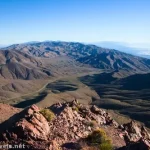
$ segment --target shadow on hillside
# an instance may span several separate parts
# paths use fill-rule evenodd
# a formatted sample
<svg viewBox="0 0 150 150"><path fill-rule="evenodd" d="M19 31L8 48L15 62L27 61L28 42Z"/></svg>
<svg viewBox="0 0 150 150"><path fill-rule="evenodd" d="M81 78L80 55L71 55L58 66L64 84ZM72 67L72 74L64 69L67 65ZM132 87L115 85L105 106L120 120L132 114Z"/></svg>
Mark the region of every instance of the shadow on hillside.
<svg viewBox="0 0 150 150"><path fill-rule="evenodd" d="M112 73L103 73L99 74L96 74L91 76L89 75L82 77L79 78L80 81L84 83L86 83L90 85L91 84L110 84L111 82L116 80L118 78L114 78L112 75Z"/></svg>
<svg viewBox="0 0 150 150"><path fill-rule="evenodd" d="M16 114L15 114L9 118L9 119L5 121L0 124L0 135L1 137L1 133L7 129L11 127L13 127L11 126L21 118L23 118L24 115L26 110L24 110L20 112ZM1 140L1 139L0 138L0 140Z"/></svg>
<svg viewBox="0 0 150 150"><path fill-rule="evenodd" d="M76 85L63 81L60 80L60 81L55 82L51 83L46 86L46 89L52 90L56 90L60 92L73 91L77 90L78 88L77 89Z"/></svg>
<svg viewBox="0 0 150 150"><path fill-rule="evenodd" d="M37 96L34 98L30 99L26 99L23 101L17 104L13 105L14 107L21 108L25 108L32 105L37 103L44 99L47 95L47 93L42 93L42 94Z"/></svg>
<svg viewBox="0 0 150 150"><path fill-rule="evenodd" d="M101 99L99 100L92 101L92 105L93 104L105 109L109 109L118 111L121 114L126 115L133 119L143 122L148 127L150 127L150 99L150 74L144 74L132 75L128 77L121 79L114 78L111 73L105 73L97 75L87 76L86 76L79 78L79 80L90 87L97 92Z"/></svg>
<svg viewBox="0 0 150 150"><path fill-rule="evenodd" d="M121 89L132 90L137 90L150 89L150 74L135 74L137 75L133 75L119 81L118 84L122 84L123 85Z"/></svg>

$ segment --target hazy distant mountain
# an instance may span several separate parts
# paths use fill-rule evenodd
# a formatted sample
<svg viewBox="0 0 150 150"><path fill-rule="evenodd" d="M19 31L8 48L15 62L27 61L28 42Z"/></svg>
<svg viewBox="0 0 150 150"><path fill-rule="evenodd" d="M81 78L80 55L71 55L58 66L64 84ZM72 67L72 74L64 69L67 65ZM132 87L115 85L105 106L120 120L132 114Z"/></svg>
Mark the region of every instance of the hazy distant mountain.
<svg viewBox="0 0 150 150"><path fill-rule="evenodd" d="M40 43L22 44L18 44L12 45L4 49L13 50L18 50L26 53L30 55L38 57L51 58L58 58L64 56L66 56L71 58L81 63L90 65L95 68L106 69L120 70L121 69L131 70L134 72L149 72L150 70L150 60L138 57L128 54L118 51L113 49L103 48L93 45L85 45L80 43L68 42L38 42Z"/></svg>
<svg viewBox="0 0 150 150"><path fill-rule="evenodd" d="M135 47L147 49L150 49L150 43L134 43L129 45L131 46L129 47Z"/></svg>
<svg viewBox="0 0 150 150"><path fill-rule="evenodd" d="M0 45L0 48L4 48L5 47L9 45Z"/></svg>
<svg viewBox="0 0 150 150"><path fill-rule="evenodd" d="M29 41L31 42L20 43L23 44L32 44L39 43L39 41Z"/></svg>
<svg viewBox="0 0 150 150"><path fill-rule="evenodd" d="M132 54L138 56L144 57L146 58L150 58L150 47L149 49L148 45L143 46L145 45L143 44L144 45L140 44L142 45L138 44L134 44L134 45L126 43L120 42L95 42L97 43L93 43L98 46L107 48L114 49L127 53Z"/></svg>
<svg viewBox="0 0 150 150"><path fill-rule="evenodd" d="M131 47L127 46L127 43L117 42L98 42L93 44L95 44L95 45L106 48L114 49L125 52L132 54L134 54L136 50L137 49L133 48L132 49L131 51Z"/></svg>

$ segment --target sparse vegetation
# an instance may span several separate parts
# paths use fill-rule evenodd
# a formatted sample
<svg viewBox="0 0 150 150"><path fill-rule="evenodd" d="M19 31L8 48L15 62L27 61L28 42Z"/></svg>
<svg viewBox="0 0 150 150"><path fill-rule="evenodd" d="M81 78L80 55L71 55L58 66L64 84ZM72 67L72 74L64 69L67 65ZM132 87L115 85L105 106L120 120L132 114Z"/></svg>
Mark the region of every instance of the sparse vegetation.
<svg viewBox="0 0 150 150"><path fill-rule="evenodd" d="M93 127L97 126L97 122L95 120L91 120L93 121L89 122L89 124L92 128Z"/></svg>
<svg viewBox="0 0 150 150"><path fill-rule="evenodd" d="M101 144L100 143L99 148L101 150L112 150L112 145L110 143L106 142Z"/></svg>
<svg viewBox="0 0 150 150"><path fill-rule="evenodd" d="M46 121L51 121L55 116L53 112L48 109L43 109L39 112L48 120Z"/></svg>
<svg viewBox="0 0 150 150"><path fill-rule="evenodd" d="M93 133L88 136L87 139L87 140L91 146L95 146L99 148L99 150L112 150L112 146L111 141L107 136L104 130L100 129L93 131Z"/></svg>
<svg viewBox="0 0 150 150"><path fill-rule="evenodd" d="M76 106L72 107L73 110L78 112L79 111L78 107L74 107Z"/></svg>

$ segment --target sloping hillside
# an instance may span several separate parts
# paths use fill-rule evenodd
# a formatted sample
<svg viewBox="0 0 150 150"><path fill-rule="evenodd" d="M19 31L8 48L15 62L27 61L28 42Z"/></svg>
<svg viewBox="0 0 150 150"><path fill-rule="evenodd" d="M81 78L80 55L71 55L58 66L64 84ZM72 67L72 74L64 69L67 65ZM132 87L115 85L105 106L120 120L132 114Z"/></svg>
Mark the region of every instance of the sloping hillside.
<svg viewBox="0 0 150 150"><path fill-rule="evenodd" d="M41 68L43 67L41 62L38 60L20 51L11 51L5 50L7 51L0 51L0 76L1 78L10 79L22 79L26 80L39 79L44 79L48 78L48 74L44 72L45 71Z"/></svg>
<svg viewBox="0 0 150 150"><path fill-rule="evenodd" d="M121 79L115 83L118 84L123 85L122 88L122 89L131 90L137 90L150 89L150 73L146 74L138 74L127 77L128 78Z"/></svg>
<svg viewBox="0 0 150 150"><path fill-rule="evenodd" d="M114 72L110 73L105 73L93 75L90 75L82 77L80 79L83 83L88 85L90 87L97 92L97 93L101 98L100 100L94 99L92 103L96 105L106 109L113 110L118 113L125 115L133 119L135 119L146 124L147 127L150 127L150 74L139 74L133 75L123 78L118 79L117 77L114 77Z"/></svg>
<svg viewBox="0 0 150 150"><path fill-rule="evenodd" d="M0 101L5 101L8 99L18 98L19 96L33 93L34 95L34 91L37 91L41 89L50 81L47 80L52 80L58 78L62 78L66 76L76 75L85 73L87 74L93 71L98 71L87 65L84 65L66 56L62 57L59 57L59 59L51 58L52 59L46 58L38 58L27 54L21 51L15 50L1 50L0 53Z"/></svg>
<svg viewBox="0 0 150 150"><path fill-rule="evenodd" d="M51 73L47 71L44 67L44 66L40 60L31 56L20 51L11 51L7 50L5 51L0 51L0 101L5 102L7 100L19 97L22 95L36 91L43 87L48 81L49 78L50 80L51 74Z"/></svg>

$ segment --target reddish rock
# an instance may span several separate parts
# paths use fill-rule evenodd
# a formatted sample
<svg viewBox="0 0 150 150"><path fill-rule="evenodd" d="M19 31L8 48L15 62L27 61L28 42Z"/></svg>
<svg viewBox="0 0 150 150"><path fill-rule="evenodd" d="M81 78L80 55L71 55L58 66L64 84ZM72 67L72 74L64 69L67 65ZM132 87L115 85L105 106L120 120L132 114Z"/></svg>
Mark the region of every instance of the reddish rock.
<svg viewBox="0 0 150 150"><path fill-rule="evenodd" d="M10 127L9 127L7 131L3 132L0 136L0 140L2 139L8 143L19 143L23 139L29 147L29 149L35 149L56 150L60 149L65 150L72 150L68 147L76 147L73 145L79 145L83 148L87 143L81 144L85 138L95 130L95 129L102 128L106 133L109 138L112 139L112 143L115 148L120 148L123 150L130 148L129 150L147 150L150 146L150 136L148 132L145 127L139 125L133 121L129 123L123 125L119 125L115 120L113 120L109 114L103 110L95 106L91 106L79 104L77 100L72 101L74 102L67 102L54 104L51 108L58 115L51 122L47 122L44 116L40 112L39 114L40 109L35 105L33 105L27 109L21 112L21 117ZM66 144L65 148L62 146Z"/></svg>
<svg viewBox="0 0 150 150"><path fill-rule="evenodd" d="M42 114L39 113L39 108L35 105L33 105L25 111L24 118L22 118L15 123L12 127L9 132L9 137L6 137L5 134L3 134L5 138L10 139L8 138L14 139L19 138L39 140L47 140L47 137L50 131L50 129L47 121Z"/></svg>

